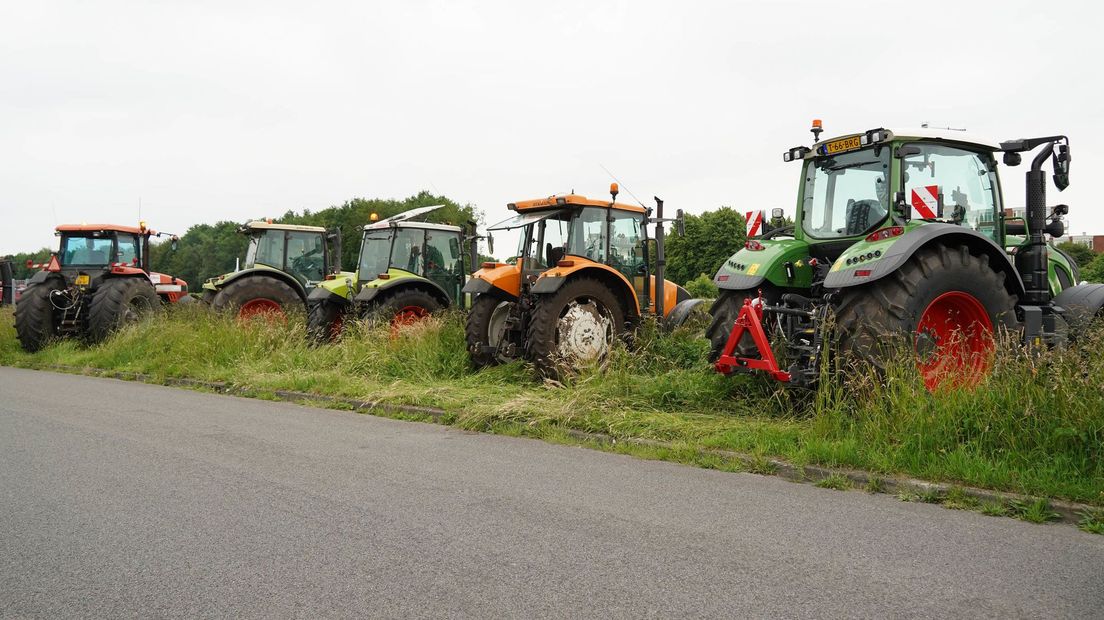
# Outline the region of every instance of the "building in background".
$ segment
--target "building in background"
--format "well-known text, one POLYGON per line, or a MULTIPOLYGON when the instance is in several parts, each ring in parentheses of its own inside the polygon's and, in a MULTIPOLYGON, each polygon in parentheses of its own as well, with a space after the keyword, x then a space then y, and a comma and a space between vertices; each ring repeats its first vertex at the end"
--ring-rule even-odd
POLYGON ((1098 253, 1104 253, 1104 235, 1092 235, 1083 233, 1080 235, 1069 235, 1056 239, 1056 243, 1066 243, 1068 242, 1083 245, 1098 253))

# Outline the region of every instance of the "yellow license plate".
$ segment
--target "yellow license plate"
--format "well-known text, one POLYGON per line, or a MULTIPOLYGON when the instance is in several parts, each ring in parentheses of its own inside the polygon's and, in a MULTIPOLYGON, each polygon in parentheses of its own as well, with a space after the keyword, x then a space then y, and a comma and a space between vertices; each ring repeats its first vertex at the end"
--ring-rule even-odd
POLYGON ((843 139, 827 143, 825 146, 825 150, 828 155, 859 148, 861 146, 859 136, 843 139))
POLYGON ((74 283, 78 286, 85 286, 89 284, 90 280, 90 275, 77 275, 74 283))

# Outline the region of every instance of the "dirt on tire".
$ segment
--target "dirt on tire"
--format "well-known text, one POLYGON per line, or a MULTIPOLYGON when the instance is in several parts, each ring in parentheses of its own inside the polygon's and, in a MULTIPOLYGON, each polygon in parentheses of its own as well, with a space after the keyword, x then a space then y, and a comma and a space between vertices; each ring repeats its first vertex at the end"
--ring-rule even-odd
POLYGON ((549 379, 560 380, 574 373, 579 365, 587 363, 604 364, 614 340, 628 332, 623 308, 613 291, 599 281, 589 278, 581 277, 567 281, 557 292, 543 297, 535 304, 526 339, 527 355, 541 375, 549 379), (604 315, 604 319, 609 321, 609 332, 603 334, 595 333, 589 326, 583 328, 581 333, 573 334, 565 330, 574 329, 565 314, 588 305, 584 313, 604 315), (593 349, 597 352, 594 359, 580 359, 571 354, 570 347, 581 349, 593 349), (560 342, 563 336, 571 336, 573 342, 560 342), (595 342, 594 338, 603 339, 604 343, 595 342))

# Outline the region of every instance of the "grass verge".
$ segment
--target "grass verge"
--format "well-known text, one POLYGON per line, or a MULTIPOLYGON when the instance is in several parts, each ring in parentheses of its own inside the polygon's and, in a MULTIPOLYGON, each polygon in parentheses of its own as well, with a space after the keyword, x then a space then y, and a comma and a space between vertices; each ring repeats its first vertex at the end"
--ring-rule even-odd
MULTIPOLYGON (((796 464, 860 469, 886 476, 899 475, 1104 506, 1104 358, 1094 352, 1104 347, 1104 333, 1088 334, 1072 349, 1031 356, 1009 346, 998 355, 994 375, 974 390, 929 394, 908 364, 889 369, 885 384, 860 371, 845 371, 811 395, 789 391, 758 377, 723 377, 713 372, 706 359, 708 344, 689 329, 663 335, 650 324, 638 336, 634 350, 617 349, 605 372, 586 372, 562 385, 535 380, 531 369, 520 363, 476 371, 470 366, 464 344, 462 315, 449 314, 393 335, 387 328, 353 324, 340 344, 311 348, 299 320, 278 328, 264 323, 241 324, 191 308, 179 308, 162 317, 130 327, 101 345, 87 347, 72 341, 59 342, 34 355, 22 352, 15 337, 10 309, 0 310, 0 364, 35 368, 62 365, 143 373, 158 378, 186 378, 224 382, 255 392, 289 390, 395 404, 438 407, 446 411, 444 421, 471 430, 521 433, 554 441, 568 430, 605 434, 617 439, 659 440, 687 446, 687 450, 620 448, 649 456, 729 470, 757 470, 701 454, 703 450, 724 450, 756 455, 768 470, 768 458, 781 458, 796 464)), ((1047 506, 1000 506, 1001 511, 1030 520, 1048 520, 1047 506)), ((955 504, 950 496, 915 499, 955 504)))

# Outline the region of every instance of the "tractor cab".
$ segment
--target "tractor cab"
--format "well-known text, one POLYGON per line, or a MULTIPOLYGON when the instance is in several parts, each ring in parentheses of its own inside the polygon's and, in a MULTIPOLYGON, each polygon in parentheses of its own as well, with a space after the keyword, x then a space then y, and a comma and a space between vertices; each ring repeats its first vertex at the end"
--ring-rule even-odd
POLYGON ((115 266, 137 267, 148 270, 149 264, 149 237, 158 233, 142 226, 136 227, 113 225, 58 225, 55 234, 60 237, 59 251, 56 257, 63 271, 83 271, 109 269, 115 266))
POLYGON ((249 243, 243 268, 250 269, 265 267, 282 271, 289 274, 305 287, 323 280, 327 274, 333 271, 331 265, 337 261, 339 254, 335 247, 337 235, 331 234, 323 227, 280 224, 264 221, 252 221, 242 227, 241 232, 249 236, 249 243))
MULTIPOLYGON (((450 301, 454 301, 460 298, 460 290, 469 271, 465 267, 463 247, 465 240, 464 229, 454 225, 415 221, 411 218, 439 208, 435 206, 411 210, 390 218, 365 225, 358 262, 357 279, 360 288, 378 280, 385 282, 391 279, 413 276, 422 277, 437 285, 450 301)), ((475 259, 466 262, 470 266, 475 259)))

